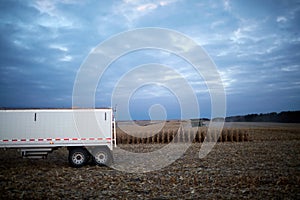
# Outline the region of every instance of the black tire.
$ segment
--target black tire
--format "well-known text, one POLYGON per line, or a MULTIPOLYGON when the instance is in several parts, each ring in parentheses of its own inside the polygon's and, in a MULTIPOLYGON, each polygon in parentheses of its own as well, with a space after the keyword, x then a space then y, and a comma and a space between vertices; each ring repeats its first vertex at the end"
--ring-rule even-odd
POLYGON ((101 166, 111 166, 113 161, 113 159, 112 154, 109 148, 105 147, 99 147, 94 149, 93 148, 92 155, 93 157, 93 161, 96 165, 101 166))
POLYGON ((85 165, 89 159, 89 153, 86 149, 78 147, 79 148, 74 148, 69 150, 69 157, 68 155, 69 164, 73 167, 77 168, 81 167, 85 165))

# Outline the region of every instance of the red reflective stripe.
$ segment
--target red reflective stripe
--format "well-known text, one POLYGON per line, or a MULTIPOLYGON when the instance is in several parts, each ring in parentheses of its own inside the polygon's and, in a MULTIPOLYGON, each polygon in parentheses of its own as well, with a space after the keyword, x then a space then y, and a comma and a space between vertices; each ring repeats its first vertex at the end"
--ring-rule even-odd
MULTIPOLYGON (((69 141, 74 140, 72 141, 83 140, 93 140, 91 141, 98 140, 105 140, 109 141, 113 139, 111 138, 62 138, 64 139, 58 138, 53 139, 56 141, 60 141, 64 140, 65 141, 69 141)), ((4 139, 1 141, 6 142, 10 142, 8 141, 16 142, 20 141, 24 142, 29 141, 31 142, 36 141, 41 141, 39 142, 46 141, 50 141, 54 140, 51 138, 43 139, 44 138, 32 139, 34 138, 27 139, 21 138, 23 139, 10 139, 12 140, 4 139)))

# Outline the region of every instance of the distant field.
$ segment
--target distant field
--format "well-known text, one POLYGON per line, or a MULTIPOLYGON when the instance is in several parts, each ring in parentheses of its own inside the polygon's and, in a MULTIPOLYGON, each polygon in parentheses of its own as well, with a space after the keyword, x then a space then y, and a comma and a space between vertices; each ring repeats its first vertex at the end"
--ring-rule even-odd
MULTIPOLYGON (((300 128, 300 123, 286 123, 266 122, 225 122, 224 124, 224 128, 251 128, 249 129, 256 128, 296 128, 296 129, 300 128)), ((177 120, 159 121, 149 121, 146 120, 142 121, 137 121, 133 122, 123 121, 118 122, 119 126, 126 127, 128 128, 132 127, 132 123, 136 123, 137 125, 142 126, 139 128, 159 126, 164 125, 164 129, 169 129, 171 128, 178 129, 181 124, 185 125, 183 126, 188 126, 188 121, 184 120, 184 121, 177 120)), ((209 123, 210 122, 206 121, 204 123, 207 127, 209 123)), ((133 130, 127 129, 131 132, 133 130)), ((151 130, 151 128, 148 129, 151 130)))
MULTIPOLYGON (((65 148, 55 151, 44 160, 38 160, 22 159, 19 153, 15 150, 0 150, 0 199, 62 199, 150 199, 300 199, 300 124, 262 123, 225 123, 225 129, 228 133, 245 132, 250 138, 246 141, 227 141, 218 142, 210 153, 204 159, 199 159, 198 154, 202 144, 201 141, 194 142, 181 158, 165 168, 146 173, 128 173, 105 167, 99 167, 91 164, 79 169, 69 167, 67 159, 68 152, 65 148)), ((129 151, 141 153, 158 150, 167 143, 155 142, 144 143, 140 141, 133 144, 119 144, 117 148, 129 151)), ((134 162, 116 149, 114 153, 115 157, 115 165, 121 162, 127 162, 135 168, 134 162)), ((178 121, 167 122, 163 129, 165 131, 172 130, 180 125, 178 121)), ((159 122, 151 124, 146 121, 138 122, 151 131, 151 126, 158 128, 159 122)), ((183 142, 178 141, 176 145, 180 148, 183 142)), ((141 130, 135 128, 131 130, 140 133, 141 130)), ((205 132, 206 127, 202 127, 200 132, 205 132)), ((130 128, 129 123, 126 128, 130 128)))

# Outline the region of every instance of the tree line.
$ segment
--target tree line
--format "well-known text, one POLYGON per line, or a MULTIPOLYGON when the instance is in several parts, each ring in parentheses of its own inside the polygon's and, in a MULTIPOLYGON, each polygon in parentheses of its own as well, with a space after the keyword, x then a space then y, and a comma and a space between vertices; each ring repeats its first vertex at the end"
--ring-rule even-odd
POLYGON ((300 123, 300 111, 284 111, 279 113, 275 112, 268 113, 262 114, 264 113, 256 114, 251 114, 240 116, 234 116, 226 117, 225 121, 228 122, 272 122, 291 123, 300 123))

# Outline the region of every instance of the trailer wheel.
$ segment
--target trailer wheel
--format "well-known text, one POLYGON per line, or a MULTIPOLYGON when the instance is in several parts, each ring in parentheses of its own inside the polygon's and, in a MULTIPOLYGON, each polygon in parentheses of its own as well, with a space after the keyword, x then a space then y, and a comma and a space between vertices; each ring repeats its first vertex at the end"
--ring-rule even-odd
POLYGON ((108 148, 98 148, 94 149, 92 154, 93 156, 93 160, 96 165, 101 166, 110 166, 112 164, 113 160, 111 152, 108 148))
POLYGON ((69 155, 68 159, 71 166, 74 167, 78 168, 81 167, 87 163, 89 156, 89 154, 87 150, 83 148, 74 148, 69 150, 69 155))

